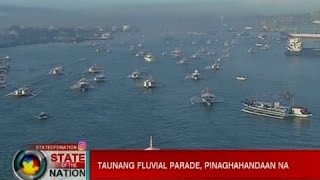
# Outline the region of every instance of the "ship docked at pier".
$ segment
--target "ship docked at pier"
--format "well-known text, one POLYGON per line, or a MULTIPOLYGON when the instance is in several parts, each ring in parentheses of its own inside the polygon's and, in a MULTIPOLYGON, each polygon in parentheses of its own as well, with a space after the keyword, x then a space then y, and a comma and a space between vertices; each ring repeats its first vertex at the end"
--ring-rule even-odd
POLYGON ((288 56, 320 56, 320 47, 318 48, 304 48, 301 39, 298 37, 289 37, 287 43, 285 54, 288 56))
POLYGON ((249 100, 244 100, 246 101, 242 101, 242 103, 245 107, 241 110, 244 112, 251 114, 263 116, 272 118, 283 119, 292 117, 307 118, 312 116, 312 114, 307 108, 300 106, 287 106, 278 101, 272 102, 259 101, 249 100))

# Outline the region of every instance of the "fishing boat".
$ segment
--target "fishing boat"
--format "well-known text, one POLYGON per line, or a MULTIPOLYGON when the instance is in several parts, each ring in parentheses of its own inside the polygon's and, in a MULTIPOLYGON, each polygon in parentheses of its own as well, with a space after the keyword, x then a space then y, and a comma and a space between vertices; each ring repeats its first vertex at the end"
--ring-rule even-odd
POLYGON ((0 57, 0 60, 10 60, 10 57, 8 56, 4 56, 6 57, 0 57))
POLYGON ((28 97, 28 96, 32 97, 37 95, 41 92, 39 91, 37 91, 34 89, 29 85, 25 85, 12 92, 6 95, 7 96, 12 95, 10 96, 24 97, 28 97))
POLYGON ((132 74, 127 77, 130 77, 132 79, 140 79, 141 78, 141 74, 139 70, 136 69, 136 70, 131 73, 132 74))
POLYGON ((94 81, 98 82, 102 82, 106 81, 106 79, 105 75, 101 74, 99 74, 94 77, 94 81))
POLYGON ((36 117, 40 120, 48 119, 49 116, 48 115, 46 112, 42 112, 36 117))
POLYGON ((63 75, 64 73, 64 68, 62 66, 58 66, 56 67, 55 67, 49 71, 49 74, 56 75, 63 75))
POLYGON ((128 50, 130 51, 134 51, 136 49, 134 45, 130 45, 132 46, 129 46, 128 50))
POLYGON ((156 81, 150 76, 143 82, 143 87, 146 88, 154 88, 155 86, 156 81))
POLYGON ((147 53, 144 57, 144 60, 148 62, 152 62, 156 60, 155 59, 154 57, 151 53, 147 53))
POLYGON ((198 70, 194 70, 192 74, 190 75, 185 76, 185 79, 188 79, 197 80, 201 79, 200 74, 198 70))
POLYGON ((216 63, 214 63, 205 67, 205 69, 216 70, 220 70, 221 68, 220 63, 219 65, 216 61, 216 63))
POLYGON ((88 70, 89 73, 95 73, 93 74, 100 73, 102 72, 102 69, 95 64, 91 66, 88 70))
POLYGON ((195 97, 190 98, 190 100, 191 104, 200 103, 202 103, 208 106, 212 106, 212 104, 216 103, 223 102, 222 100, 218 100, 212 92, 207 88, 205 90, 201 92, 200 97, 195 96, 195 97))
POLYGON ((178 64, 189 64, 190 62, 185 58, 183 58, 176 63, 178 64))
POLYGON ((93 87, 89 81, 85 78, 81 78, 77 83, 72 86, 71 85, 71 89, 79 89, 81 91, 85 91, 91 88, 93 88, 93 87))
POLYGON ((171 51, 171 58, 174 59, 178 59, 182 57, 183 55, 182 50, 179 48, 175 48, 175 50, 171 51))
POLYGON ((137 57, 144 57, 146 54, 146 52, 142 51, 140 51, 134 55, 137 57))
POLYGON ((200 53, 194 53, 196 54, 192 54, 190 58, 193 59, 200 59, 202 57, 198 54, 200 53))
POLYGON ((248 51, 248 53, 252 53, 250 54, 254 53, 253 48, 250 48, 248 51))

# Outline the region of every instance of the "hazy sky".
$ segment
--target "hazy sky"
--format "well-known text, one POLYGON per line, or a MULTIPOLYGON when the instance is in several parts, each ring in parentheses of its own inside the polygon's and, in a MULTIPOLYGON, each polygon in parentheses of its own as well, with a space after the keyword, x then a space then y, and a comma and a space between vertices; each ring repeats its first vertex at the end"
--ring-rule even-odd
POLYGON ((275 12, 279 13, 298 12, 296 13, 315 11, 320 10, 320 0, 1 0, 0 5, 37 6, 44 7, 48 7, 62 9, 104 9, 121 6, 134 6, 156 4, 180 4, 194 4, 198 6, 202 4, 215 6, 219 6, 216 8, 225 8, 225 10, 233 10, 254 11, 262 13, 269 13, 275 12))

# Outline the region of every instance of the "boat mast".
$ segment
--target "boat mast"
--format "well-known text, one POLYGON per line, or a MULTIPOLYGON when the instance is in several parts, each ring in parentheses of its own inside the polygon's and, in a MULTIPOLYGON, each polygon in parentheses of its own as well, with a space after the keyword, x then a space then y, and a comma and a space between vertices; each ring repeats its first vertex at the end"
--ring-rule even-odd
POLYGON ((150 148, 153 148, 153 138, 154 137, 150 136, 150 146, 149 144, 150 148))
POLYGON ((294 106, 295 102, 294 97, 292 99, 292 106, 294 106))

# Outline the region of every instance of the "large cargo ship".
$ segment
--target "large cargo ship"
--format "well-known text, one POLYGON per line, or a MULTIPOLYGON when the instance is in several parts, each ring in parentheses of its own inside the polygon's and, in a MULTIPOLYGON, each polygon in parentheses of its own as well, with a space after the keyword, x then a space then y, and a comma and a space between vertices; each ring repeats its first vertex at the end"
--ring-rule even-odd
POLYGON ((303 48, 302 43, 300 39, 301 38, 295 37, 289 37, 288 40, 286 49, 285 54, 289 56, 320 56, 320 48, 303 48))

